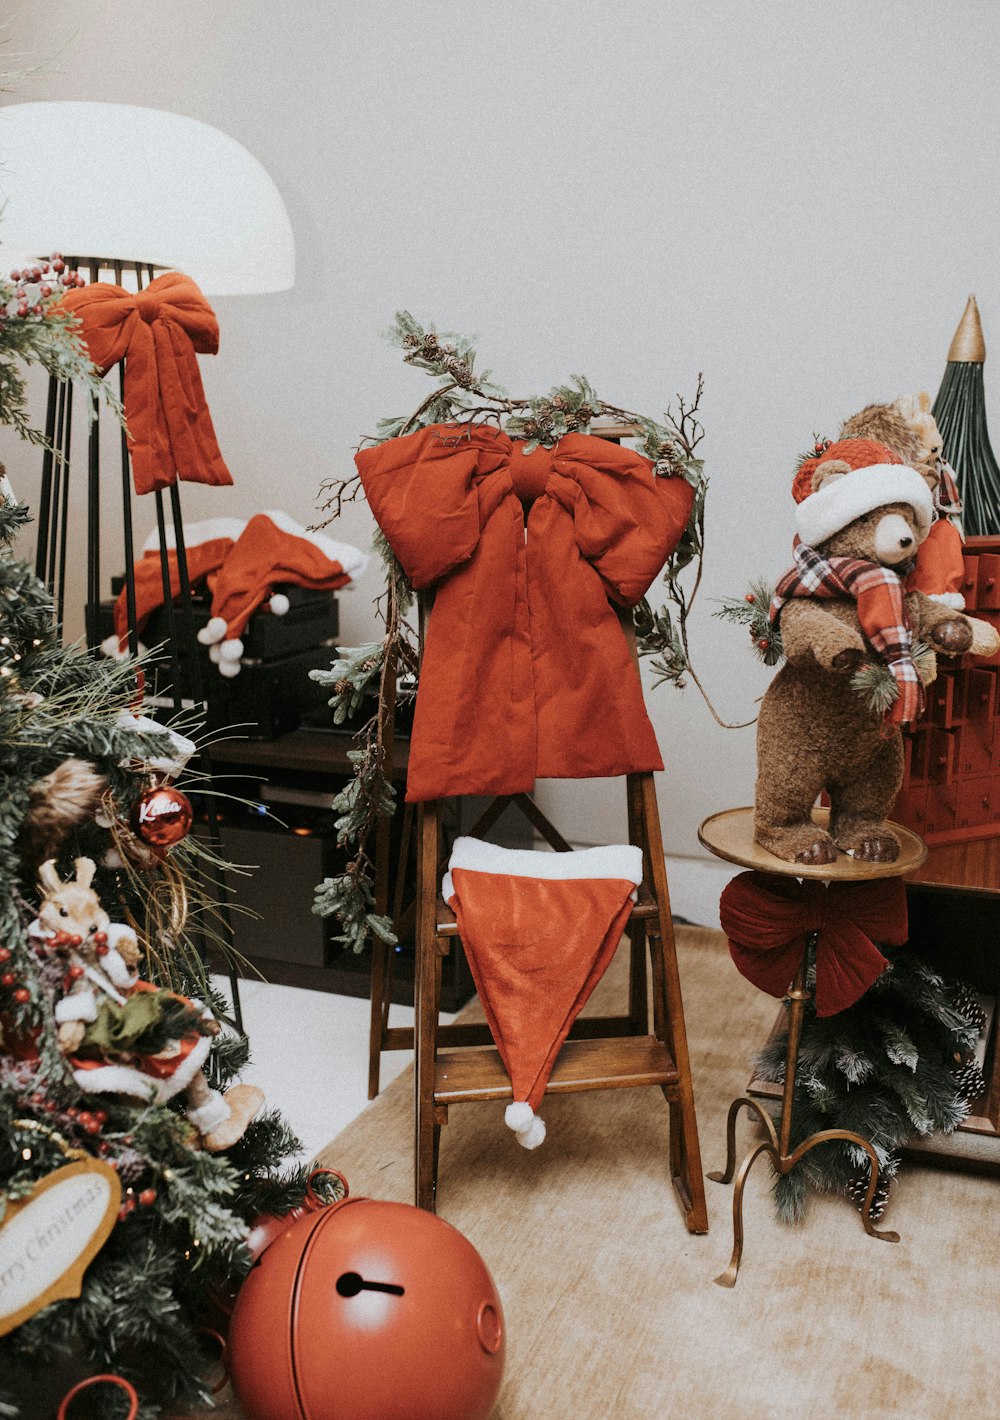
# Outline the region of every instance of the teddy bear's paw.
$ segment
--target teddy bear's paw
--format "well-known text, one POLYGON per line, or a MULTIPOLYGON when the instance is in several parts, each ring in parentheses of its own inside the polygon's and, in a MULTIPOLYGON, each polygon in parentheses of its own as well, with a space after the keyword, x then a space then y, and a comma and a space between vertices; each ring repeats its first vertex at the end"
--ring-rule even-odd
POLYGON ((900 852, 900 842, 891 831, 883 830, 859 838, 850 851, 856 860, 872 862, 895 862, 900 852))
POLYGON ((947 654, 954 655, 963 654, 973 645, 973 631, 971 625, 967 619, 958 616, 938 622, 930 631, 930 639, 937 648, 947 654))
POLYGON ((837 858, 837 851, 832 839, 825 835, 817 838, 813 843, 795 854, 794 862, 810 866, 830 864, 837 858))
POLYGON ((969 623, 972 629, 972 641, 969 648, 969 653, 976 656, 993 656, 1000 648, 1000 634, 995 627, 989 623, 977 618, 972 618, 969 623))

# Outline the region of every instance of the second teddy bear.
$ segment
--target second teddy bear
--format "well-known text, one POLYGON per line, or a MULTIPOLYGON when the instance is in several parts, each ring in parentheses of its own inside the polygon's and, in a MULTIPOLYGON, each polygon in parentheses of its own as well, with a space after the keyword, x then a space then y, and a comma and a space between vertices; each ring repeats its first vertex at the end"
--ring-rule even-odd
POLYGON ((900 845, 886 821, 902 781, 903 751, 899 725, 915 719, 923 705, 923 688, 912 654, 915 636, 946 655, 990 655, 1000 648, 1000 637, 993 628, 903 586, 934 518, 932 496, 926 480, 888 447, 871 440, 847 438, 827 448, 814 467, 801 469, 792 488, 796 503, 795 567, 777 584, 771 620, 779 620, 786 661, 765 696, 759 713, 755 837, 760 844, 783 860, 818 865, 834 862, 838 849, 871 861, 895 861, 900 845), (850 685, 861 663, 876 656, 886 664, 896 683, 897 697, 883 718, 850 685), (829 831, 815 825, 810 811, 824 789, 831 799, 829 831))

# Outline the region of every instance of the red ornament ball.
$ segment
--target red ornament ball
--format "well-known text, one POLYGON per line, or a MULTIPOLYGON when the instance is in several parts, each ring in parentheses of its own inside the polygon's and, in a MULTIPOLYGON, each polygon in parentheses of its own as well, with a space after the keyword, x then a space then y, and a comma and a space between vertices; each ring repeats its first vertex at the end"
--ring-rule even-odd
POLYGON ((25 1004, 31 1000, 30 992, 26 987, 21 987, 13 992, 15 1001, 21 1004, 25 1004))
POLYGON ((168 785, 161 785, 143 792, 133 806, 130 817, 131 827, 140 839, 155 847, 165 848, 177 843, 189 832, 194 817, 190 801, 182 792, 168 785))
POLYGON ((504 1367, 505 1327, 499 1296, 485 1264, 463 1234, 433 1215, 408 1205, 359 1198, 346 1200, 298 1218, 264 1252, 239 1291, 231 1321, 229 1360, 232 1383, 247 1420, 487 1420, 499 1391, 504 1367))

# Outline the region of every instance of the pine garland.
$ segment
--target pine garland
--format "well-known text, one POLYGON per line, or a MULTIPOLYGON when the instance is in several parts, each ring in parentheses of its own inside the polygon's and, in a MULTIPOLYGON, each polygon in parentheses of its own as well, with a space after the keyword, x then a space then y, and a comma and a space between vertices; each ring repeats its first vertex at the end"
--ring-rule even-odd
MULTIPOLYGON (((403 360, 437 379, 436 387, 409 416, 382 419, 361 445, 376 445, 430 425, 492 423, 525 444, 525 453, 554 445, 569 432, 589 432, 599 416, 636 429, 641 451, 651 460, 656 477, 683 477, 696 491, 687 525, 662 574, 675 619, 666 605, 655 611, 644 598, 633 612, 639 656, 650 657, 655 686, 667 681, 681 688, 688 675, 706 695, 692 667, 687 638, 687 617, 701 581, 706 483, 702 462, 694 453, 705 432, 697 416, 703 391, 701 375, 691 404, 678 396, 678 410, 667 409, 662 422, 601 400, 585 376, 575 375, 543 396, 514 398, 490 379, 490 372, 476 373, 477 352, 470 338, 421 326, 408 311, 400 311, 386 337, 403 352, 403 360), (690 593, 680 583, 681 572, 694 562, 697 570, 690 593)), ((355 717, 378 684, 377 706, 358 736, 359 749, 351 753, 356 776, 335 801, 338 846, 350 849, 353 854, 343 874, 325 879, 317 889, 313 912, 337 918, 342 931, 336 939, 360 953, 373 935, 392 945, 396 941, 389 919, 375 912, 374 871, 368 847, 380 817, 392 817, 396 792, 384 771, 385 757, 381 736, 386 727, 387 679, 400 674, 417 677, 417 645, 407 617, 415 602, 412 586, 380 531, 373 542, 386 569, 387 591, 379 611, 386 629, 383 639, 352 650, 338 648, 339 659, 329 671, 312 671, 312 678, 334 690, 330 701, 336 725, 355 717)), ((322 484, 324 528, 364 492, 358 475, 322 484)))

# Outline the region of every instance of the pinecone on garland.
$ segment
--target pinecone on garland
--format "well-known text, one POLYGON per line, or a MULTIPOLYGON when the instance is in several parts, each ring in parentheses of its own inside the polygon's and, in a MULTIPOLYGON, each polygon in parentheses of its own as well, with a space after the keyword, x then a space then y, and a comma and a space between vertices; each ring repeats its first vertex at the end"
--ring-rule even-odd
MULTIPOLYGON (((880 1221, 888 1203, 893 1179, 885 1170, 881 1170, 869 1213, 870 1220, 875 1224, 880 1221)), ((847 1196, 854 1202, 860 1213, 863 1209, 871 1177, 871 1167, 867 1165, 859 1168, 851 1178, 846 1187, 847 1196)))
POLYGON ((987 1023, 987 1016, 973 987, 968 982, 960 982, 955 988, 952 998, 952 1005, 956 1011, 967 1019, 971 1027, 979 1034, 983 1032, 987 1023))
POLYGON ((970 1059, 956 1066, 952 1073, 956 1091, 961 1099, 969 1104, 978 1099, 986 1093, 986 1081, 983 1072, 975 1058, 970 1059))

